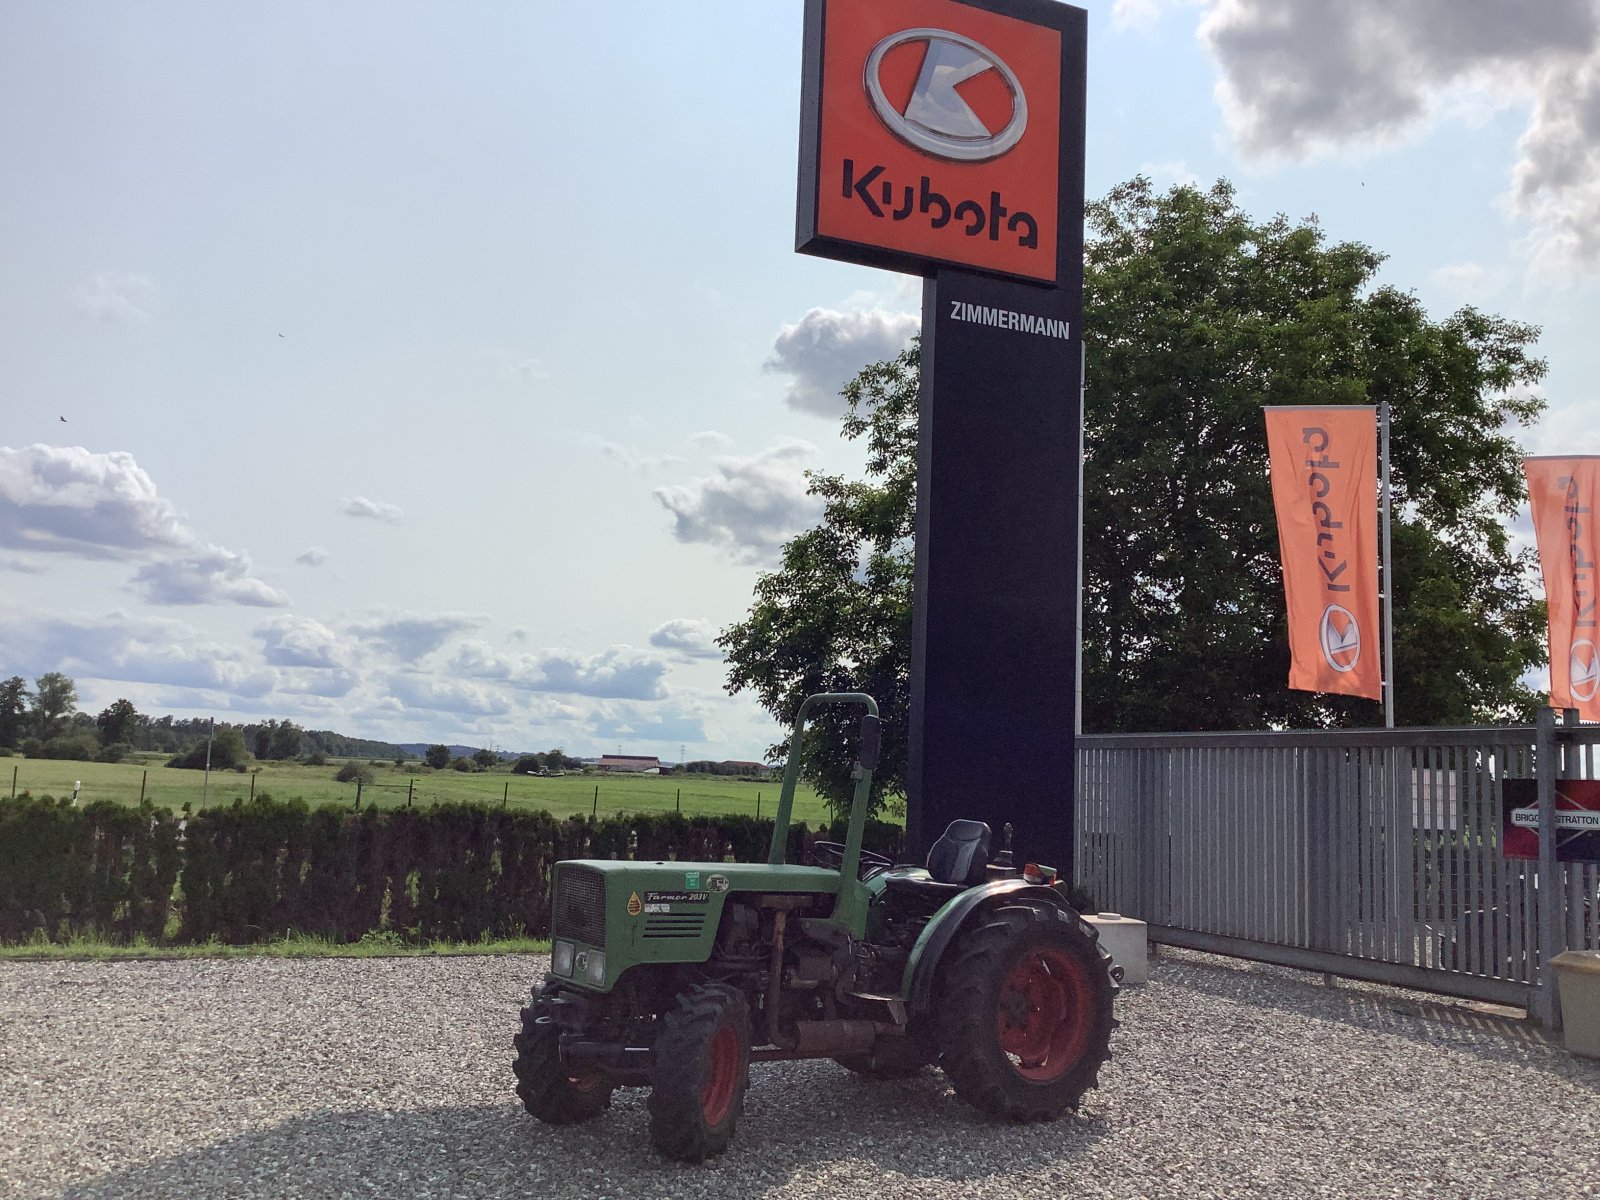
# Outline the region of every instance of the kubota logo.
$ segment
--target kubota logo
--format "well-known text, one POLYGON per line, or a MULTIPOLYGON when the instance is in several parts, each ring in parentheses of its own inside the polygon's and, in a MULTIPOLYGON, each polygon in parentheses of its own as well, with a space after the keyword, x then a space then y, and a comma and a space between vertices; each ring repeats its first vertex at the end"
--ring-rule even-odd
POLYGON ((934 28, 914 28, 890 35, 876 45, 866 61, 864 82, 873 110, 895 136, 929 155, 957 162, 982 162, 1002 156, 1019 142, 1027 126, 1027 104, 1018 76, 988 48, 960 34, 934 28), (881 75, 884 60, 895 48, 914 43, 925 44, 922 64, 908 101, 900 109, 887 95, 881 75), (957 89, 993 71, 1010 97, 1010 117, 1002 122, 980 118, 957 89))
POLYGON ((1353 670, 1358 663, 1360 652, 1360 629, 1355 617, 1346 609, 1338 605, 1329 605, 1322 614, 1319 632, 1319 641, 1324 658, 1330 667, 1342 673, 1353 670))
POLYGON ((1600 656, 1593 641, 1582 639, 1572 643, 1569 661, 1569 674, 1570 689, 1575 699, 1584 702, 1592 700, 1600 690, 1600 656))

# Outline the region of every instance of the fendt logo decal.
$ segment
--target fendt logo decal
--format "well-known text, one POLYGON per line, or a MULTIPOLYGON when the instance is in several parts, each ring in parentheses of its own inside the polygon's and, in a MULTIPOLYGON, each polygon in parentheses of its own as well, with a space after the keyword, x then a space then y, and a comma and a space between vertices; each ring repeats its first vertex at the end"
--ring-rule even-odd
POLYGON ((895 136, 927 154, 957 162, 983 162, 1003 155, 1019 142, 1027 126, 1027 100, 1016 74, 996 54, 974 40, 946 30, 917 27, 888 36, 873 48, 865 67, 865 85, 873 110, 895 136), (908 101, 901 110, 889 99, 881 76, 885 57, 898 47, 923 45, 922 64, 908 101), (1003 85, 1010 98, 1010 113, 997 129, 972 109, 960 88, 992 72, 1003 85))
POLYGON ((1600 690, 1600 657, 1594 643, 1587 639, 1581 639, 1573 642, 1570 653, 1570 689, 1574 697, 1581 702, 1587 702, 1593 699, 1600 690))
POLYGON ((1354 669, 1360 657, 1361 641, 1359 625, 1353 614, 1342 606, 1331 604, 1325 609, 1320 622, 1319 639, 1324 659, 1335 671, 1346 672, 1354 669))

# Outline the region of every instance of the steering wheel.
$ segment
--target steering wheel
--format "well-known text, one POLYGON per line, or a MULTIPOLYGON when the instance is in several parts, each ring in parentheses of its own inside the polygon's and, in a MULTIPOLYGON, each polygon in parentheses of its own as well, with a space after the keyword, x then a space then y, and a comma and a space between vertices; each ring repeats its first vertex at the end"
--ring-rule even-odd
MULTIPOLYGON (((810 858, 815 865, 836 869, 842 866, 847 848, 842 843, 820 840, 811 843, 810 858)), ((859 851, 858 878, 865 880, 894 866, 892 860, 864 848, 859 851)))

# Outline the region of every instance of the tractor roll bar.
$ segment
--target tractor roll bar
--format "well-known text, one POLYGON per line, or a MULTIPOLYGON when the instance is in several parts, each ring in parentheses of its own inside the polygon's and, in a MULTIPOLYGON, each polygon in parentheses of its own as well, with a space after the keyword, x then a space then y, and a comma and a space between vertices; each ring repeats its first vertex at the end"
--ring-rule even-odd
MULTIPOLYGON (((832 703, 853 704, 865 707, 870 724, 876 724, 879 710, 875 700, 864 692, 818 694, 808 697, 799 708, 791 737, 768 859, 770 865, 781 865, 786 861, 787 840, 795 791, 804 756, 802 738, 807 717, 814 707, 832 703)), ((878 731, 874 728, 863 740, 863 754, 854 773, 856 783, 846 841, 846 857, 840 868, 843 879, 854 880, 859 864, 859 857, 878 742, 878 731)))

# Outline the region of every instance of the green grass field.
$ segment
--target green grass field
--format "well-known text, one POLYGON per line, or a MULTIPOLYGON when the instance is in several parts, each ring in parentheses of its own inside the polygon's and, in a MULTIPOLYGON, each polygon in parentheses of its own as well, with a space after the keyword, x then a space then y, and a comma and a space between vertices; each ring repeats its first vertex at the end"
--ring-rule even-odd
MULTIPOLYGON (((362 789, 361 806, 405 807, 410 787, 414 806, 459 801, 544 809, 557 816, 592 812, 597 800, 599 814, 669 812, 679 805, 685 814, 747 814, 766 816, 773 816, 779 795, 779 778, 757 784, 715 777, 627 776, 593 774, 540 777, 513 774, 506 770, 470 773, 388 765, 371 767, 377 781, 362 789)), ((204 772, 165 768, 166 755, 148 761, 112 764, 0 757, 0 795, 11 795, 15 771, 15 791, 66 797, 80 781, 79 802, 106 800, 133 805, 143 796, 154 804, 176 808, 188 803, 193 810, 202 807, 204 772)), ((259 763, 251 773, 211 772, 208 804, 214 806, 250 796, 252 787, 279 800, 299 798, 312 805, 331 803, 354 807, 357 786, 335 782, 338 760, 321 767, 279 762, 259 763)), ((794 818, 814 827, 827 819, 827 808, 809 786, 798 787, 794 818)))

